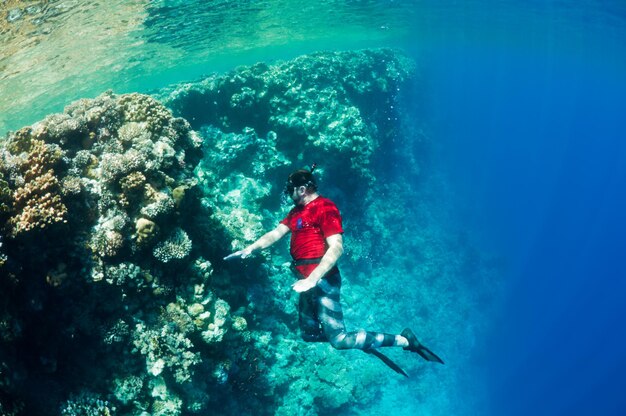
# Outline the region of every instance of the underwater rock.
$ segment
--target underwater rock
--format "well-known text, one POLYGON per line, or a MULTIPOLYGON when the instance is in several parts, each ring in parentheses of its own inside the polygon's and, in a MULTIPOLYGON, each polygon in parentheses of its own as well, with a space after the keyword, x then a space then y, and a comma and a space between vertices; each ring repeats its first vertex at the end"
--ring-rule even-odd
MULTIPOLYGON (((389 49, 373 49, 373 50, 315 53, 274 65, 258 64, 247 67, 241 67, 222 75, 213 75, 195 83, 186 83, 169 87, 157 95, 176 115, 186 118, 197 131, 204 126, 216 127, 226 134, 254 131, 260 138, 270 135, 275 144, 269 148, 281 159, 304 161, 330 159, 336 164, 353 169, 360 179, 372 180, 368 168, 378 147, 383 146, 374 126, 383 127, 390 124, 388 111, 399 91, 414 74, 416 64, 397 51, 389 49)), ((248 145, 244 139, 241 144, 235 142, 228 146, 228 152, 240 152, 248 145)))
MULTIPOLYGON (((99 355, 119 356, 118 362, 103 360, 101 368, 130 363, 124 379, 141 378, 165 371, 179 384, 188 380, 200 358, 192 343, 178 330, 160 322, 144 331, 130 330, 126 322, 142 322, 158 315, 159 308, 174 296, 178 286, 187 287, 176 280, 178 274, 185 274, 192 288, 209 274, 194 271, 194 259, 177 270, 164 273, 163 264, 152 257, 152 251, 162 262, 189 257, 192 243, 182 227, 187 226, 180 219, 193 203, 193 169, 199 160, 200 144, 198 137, 184 120, 173 117, 170 111, 151 97, 139 94, 119 95, 106 93, 94 99, 80 100, 67 106, 65 113, 53 115, 34 125, 9 134, 0 145, 0 291, 15 295, 0 299, 1 320, 11 312, 48 329, 44 331, 26 326, 22 332, 11 331, 16 336, 0 346, 10 373, 25 365, 15 349, 19 345, 28 345, 48 362, 61 362, 57 351, 65 351, 65 365, 91 375, 89 360, 77 352, 75 343, 103 340, 99 355), (137 373, 136 360, 144 356, 149 367, 137 373), (137 356, 131 354, 132 344, 137 344, 137 356), (160 349, 148 348, 156 339, 160 349)), ((99 399, 69 400, 62 408, 65 414, 115 410, 99 399)), ((57 366, 52 372, 45 368, 59 395, 66 393, 58 374, 65 367, 57 366)), ((29 386, 10 381, 5 386, 19 396, 20 389, 27 391, 29 386)), ((36 403, 28 403, 28 414, 42 414, 36 403)))
MULTIPOLYGON (((192 83, 169 87, 156 96, 107 94, 70 104, 63 114, 52 115, 28 128, 10 134, 0 147, 0 290, 16 295, 0 299, 1 366, 16 375, 22 366, 32 373, 43 372, 18 358, 16 345, 24 345, 63 364, 44 381, 52 386, 49 401, 68 412, 115 411, 121 415, 251 414, 339 414, 351 404, 375 401, 381 377, 378 371, 363 370, 362 361, 354 360, 320 345, 308 345, 299 339, 286 250, 263 253, 265 264, 252 259, 246 265, 222 263, 223 255, 256 239, 281 219, 287 208, 279 200, 287 173, 314 161, 321 162, 316 174, 326 195, 333 196, 351 224, 367 224, 367 230, 351 227, 352 251, 368 256, 374 243, 387 245, 393 236, 385 227, 406 206, 394 198, 392 208, 372 202, 366 195, 393 187, 383 188, 376 166, 396 144, 396 125, 389 110, 414 73, 414 64, 397 51, 381 49, 350 52, 317 53, 274 65, 256 64, 192 83), (97 393, 81 400, 79 384, 97 393)), ((0 370, 0 381, 15 398, 28 397, 30 386, 7 379, 0 370)), ((48 414, 44 404, 27 403, 29 414, 48 414)), ((389 226, 401 236, 404 225, 397 221, 389 226)), ((353 308, 366 308, 378 301, 371 300, 353 308)), ((382 285, 380 277, 372 277, 371 284, 382 285)), ((425 245, 411 242, 411 249, 425 245)))
POLYGON ((335 201, 357 216, 365 208, 357 204, 341 204, 343 195, 350 193, 371 193, 375 182, 374 163, 385 159, 389 149, 397 145, 393 127, 397 116, 396 101, 415 73, 415 64, 400 52, 389 49, 316 53, 273 65, 259 64, 238 68, 225 74, 215 74, 196 82, 170 86, 155 95, 176 114, 187 119, 204 140, 203 157, 196 170, 196 177, 204 192, 203 203, 211 213, 213 219, 225 229, 234 250, 248 245, 276 223, 272 213, 279 211, 280 196, 286 175, 292 170, 316 162, 318 182, 329 182, 324 186, 336 194, 335 201))

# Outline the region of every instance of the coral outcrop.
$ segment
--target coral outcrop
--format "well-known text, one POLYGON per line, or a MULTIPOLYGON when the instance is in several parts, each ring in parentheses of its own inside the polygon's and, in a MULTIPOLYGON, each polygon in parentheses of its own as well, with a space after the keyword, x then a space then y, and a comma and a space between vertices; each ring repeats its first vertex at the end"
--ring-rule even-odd
MULTIPOLYGON (((240 263, 224 264, 222 256, 253 241, 278 223, 289 207, 280 201, 285 178, 292 169, 316 162, 321 191, 338 203, 344 217, 347 248, 342 264, 350 277, 344 281, 347 324, 354 316, 361 323, 395 322, 397 310, 389 310, 383 299, 403 297, 398 291, 418 279, 420 306, 411 306, 407 316, 443 320, 446 307, 467 308, 473 301, 451 290, 453 275, 477 262, 450 255, 425 204, 411 206, 418 199, 416 162, 421 156, 412 143, 425 140, 417 128, 410 129, 401 109, 403 94, 414 78, 414 63, 396 51, 384 49, 352 52, 319 53, 272 65, 262 63, 167 88, 153 95, 109 93, 70 104, 64 111, 9 135, 0 145, 0 302, 0 414, 120 415, 269 414, 290 415, 347 414, 359 406, 371 405, 390 374, 359 351, 334 352, 327 344, 306 344, 298 337, 296 304, 286 246, 240 263), (387 255, 409 250, 416 259, 397 255, 374 274, 371 259, 381 258, 381 246, 387 255), (398 180, 386 169, 390 156, 407 177, 398 180), (417 222, 397 221, 411 211, 417 222), (370 290, 387 295, 372 297, 370 290), (399 282, 389 284, 390 274, 399 282)), ((453 336, 429 327, 437 338, 453 336)), ((462 319, 445 314, 445 322, 462 319)))
POLYGON ((260 213, 278 210, 278 196, 289 170, 316 162, 320 165, 316 172, 326 188, 335 192, 337 201, 347 210, 353 207, 357 213, 362 207, 342 202, 344 193, 369 193, 376 181, 373 169, 378 160, 385 159, 399 134, 396 129, 399 108, 396 102, 415 73, 415 63, 390 48, 352 52, 320 53, 303 56, 290 61, 274 65, 258 64, 248 67, 242 67, 222 75, 215 74, 197 82, 168 87, 157 95, 174 113, 190 121, 203 138, 207 149, 197 171, 198 180, 208 192, 205 196, 205 203, 211 206, 215 217, 228 231, 236 248, 251 241, 262 231, 261 224, 272 225, 267 216, 260 213))
MULTIPOLYGON (((172 108, 174 113, 192 121, 192 126, 197 129, 208 124, 228 133, 239 133, 251 128, 261 137, 270 136, 276 143, 277 150, 282 151, 292 161, 306 162, 314 156, 320 158, 343 159, 343 168, 350 167, 366 178, 371 173, 368 168, 374 152, 380 145, 380 128, 386 126, 394 115, 393 104, 399 90, 405 87, 415 68, 413 62, 389 49, 353 52, 321 53, 308 55, 284 63, 273 65, 260 64, 239 68, 224 75, 214 75, 196 83, 184 84, 164 91, 161 96, 165 104, 172 108)), ((231 148, 235 151, 242 145, 231 148)))
MULTIPOLYGON (((144 356, 148 368, 120 374, 125 379, 139 380, 147 386, 166 369, 174 380, 162 382, 163 386, 187 382, 200 359, 198 350, 181 329, 162 319, 160 309, 198 284, 199 289, 210 276, 206 267, 197 267, 195 261, 180 263, 192 255, 192 240, 185 230, 193 227, 184 217, 195 202, 193 170, 200 157, 200 139, 185 120, 173 117, 169 110, 153 98, 138 94, 118 95, 106 93, 94 99, 78 101, 68 106, 63 114, 51 115, 41 122, 9 135, 2 145, 0 171, 0 197, 2 290, 31 305, 25 312, 19 303, 4 299, 0 308, 4 320, 14 318, 18 328, 37 318, 51 330, 68 331, 67 335, 48 339, 50 333, 29 333, 26 328, 5 346, 9 371, 25 365, 30 378, 42 368, 20 362, 16 348, 21 342, 44 356, 48 372, 59 375, 59 351, 77 348, 72 339, 88 343, 103 342, 100 352, 121 350, 126 361, 139 363, 144 356), (70 302, 60 309, 47 307, 65 298, 70 302)), ((115 408, 103 400, 82 397, 68 401, 61 414, 96 414, 114 414, 115 408)), ((224 319, 206 315, 196 330, 198 336, 217 320, 223 327, 224 319)), ((208 291, 202 300, 208 311, 223 302, 208 291)), ((86 362, 70 360, 70 366, 80 366, 86 375, 94 373, 86 362)), ((27 391, 27 385, 10 382, 9 391, 27 391)), ((31 404, 29 412, 44 412, 31 404)), ((153 404, 148 402, 142 405, 147 411, 153 404)), ((207 261, 198 258, 199 265, 207 261)))

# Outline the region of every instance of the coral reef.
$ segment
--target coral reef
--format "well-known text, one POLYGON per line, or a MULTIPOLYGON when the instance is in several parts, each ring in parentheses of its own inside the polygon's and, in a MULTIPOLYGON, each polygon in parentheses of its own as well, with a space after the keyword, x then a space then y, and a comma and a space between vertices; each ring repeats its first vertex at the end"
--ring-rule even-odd
MULTIPOLYGON (((7 414, 44 415, 57 408, 61 414, 127 415, 258 414, 348 414, 375 401, 389 372, 360 351, 334 351, 328 344, 305 344, 298 336, 297 313, 287 250, 268 251, 243 263, 226 264, 221 260, 228 251, 243 247, 277 224, 288 208, 279 200, 287 173, 316 160, 322 192, 337 202, 345 219, 347 250, 341 265, 346 274, 344 299, 346 318, 367 326, 393 322, 399 332, 396 310, 390 310, 384 299, 403 297, 405 288, 420 283, 406 316, 438 340, 455 335, 427 323, 459 321, 447 308, 469 315, 476 300, 454 286, 455 274, 475 272, 481 260, 443 237, 428 203, 413 204, 424 196, 417 182, 419 149, 402 143, 426 140, 420 129, 407 129, 401 110, 401 97, 414 76, 414 64, 397 51, 382 49, 351 52, 317 53, 274 65, 258 64, 163 89, 154 95, 108 93, 70 104, 64 111, 11 134, 0 144, 0 292, 8 294, 0 299, 0 411, 7 414), (398 179, 386 171, 389 156, 410 177, 398 179), (375 269, 375 260, 394 253, 394 257, 375 269), (402 222, 409 211, 416 221, 402 222), (41 400, 38 390, 50 392, 41 400)), ((434 381, 434 373, 419 374, 434 381)))
MULTIPOLYGON (((195 180, 192 172, 201 154, 199 138, 184 120, 173 117, 168 109, 149 96, 137 94, 118 95, 108 92, 92 100, 81 100, 68 106, 63 114, 55 114, 32 126, 10 134, 2 144, 0 170, 0 215, 2 235, 0 241, 3 293, 14 293, 15 301, 4 299, 0 305, 3 320, 9 321, 14 312, 16 327, 27 326, 19 333, 7 328, 4 333, 3 357, 14 357, 3 362, 10 372, 22 368, 30 375, 44 370, 58 384, 62 370, 57 363, 62 359, 57 351, 75 351, 75 340, 86 343, 102 342, 101 352, 123 351, 124 360, 133 364, 122 375, 112 361, 102 365, 124 380, 140 380, 148 385, 154 377, 163 375, 156 369, 160 364, 169 371, 164 389, 187 382, 192 374, 192 367, 200 361, 199 354, 181 329, 160 318, 160 310, 195 283, 200 284, 211 276, 210 262, 197 258, 202 267, 196 267, 195 258, 172 271, 163 264, 190 257, 192 250, 191 239, 184 229, 191 226, 184 217, 198 199, 194 194, 195 180), (17 359, 17 345, 26 345, 42 357, 39 365, 17 359), (61 330, 63 335, 48 340, 49 332, 33 333, 26 323, 37 319, 51 331, 61 330), (63 298, 74 300, 62 309, 48 307, 63 298), (140 357, 146 357, 149 369, 139 370, 140 357), (19 301, 28 304, 26 311, 19 301)), ((105 400, 86 398, 87 392, 58 387, 60 401, 64 395, 76 395, 62 409, 61 414, 113 414, 116 409, 105 400)), ((69 363, 85 375, 95 372, 80 353, 69 363)), ((14 382, 7 385, 7 390, 19 396, 28 395, 29 385, 14 382)), ((29 414, 45 413, 46 402, 28 407, 29 414)), ((214 322, 207 316, 197 330, 198 335, 214 322)), ((117 385, 117 390, 105 394, 108 400, 116 400, 121 388, 117 385)), ((142 399, 137 401, 147 409, 152 405, 142 399)), ((205 307, 212 308, 208 298, 205 307)), ((134 407, 122 401, 121 406, 134 407)))
MULTIPOLYGON (((244 150, 254 143, 261 148, 275 149, 285 157, 273 157, 274 163, 287 159, 302 164, 314 159, 341 162, 341 170, 349 167, 357 174, 356 183, 363 179, 372 180, 370 165, 374 153, 381 144, 381 132, 389 132, 386 128, 396 116, 393 107, 395 96, 414 72, 414 63, 395 51, 387 49, 352 52, 321 53, 304 56, 291 61, 270 66, 262 64, 239 68, 224 75, 214 75, 196 83, 185 84, 164 90, 159 96, 176 114, 192 121, 192 126, 198 130, 203 126, 214 126, 227 133, 243 133, 223 156, 232 159, 245 157, 250 158, 251 153, 244 150), (252 131, 271 142, 264 146, 264 142, 249 136, 252 131)), ((252 167, 273 168, 265 163, 257 161, 252 167)))
POLYGON ((84 394, 75 399, 68 400, 60 411, 61 416, 116 416, 116 408, 112 404, 105 400, 100 399, 92 395, 84 394))
POLYGON ((174 113, 191 121, 193 127, 199 131, 207 148, 196 174, 202 188, 208 190, 204 196, 204 204, 210 208, 215 220, 224 225, 235 248, 239 248, 259 236, 263 229, 275 223, 268 220, 279 207, 277 196, 289 169, 317 162, 320 166, 317 172, 321 181, 327 181, 326 189, 333 191, 339 204, 357 214, 362 207, 342 202, 345 193, 370 193, 376 178, 372 169, 379 159, 385 159, 398 134, 394 129, 398 115, 394 104, 414 73, 415 63, 390 48, 354 52, 316 53, 273 65, 260 64, 239 68, 222 75, 213 75, 198 82, 168 87, 157 95, 174 113))

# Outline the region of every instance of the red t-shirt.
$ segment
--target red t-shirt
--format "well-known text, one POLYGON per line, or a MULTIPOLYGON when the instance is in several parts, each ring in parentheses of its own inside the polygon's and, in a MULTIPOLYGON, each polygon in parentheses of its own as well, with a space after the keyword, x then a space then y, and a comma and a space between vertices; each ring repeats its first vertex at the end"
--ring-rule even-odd
MULTIPOLYGON (((327 249, 326 238, 336 234, 343 233, 341 216, 339 210, 333 202, 325 197, 320 196, 315 199, 304 206, 299 205, 291 209, 288 214, 280 223, 289 227, 291 234, 290 252, 294 260, 321 258, 325 253, 327 249)), ((315 269, 315 264, 311 267, 306 267, 306 269, 315 269)))

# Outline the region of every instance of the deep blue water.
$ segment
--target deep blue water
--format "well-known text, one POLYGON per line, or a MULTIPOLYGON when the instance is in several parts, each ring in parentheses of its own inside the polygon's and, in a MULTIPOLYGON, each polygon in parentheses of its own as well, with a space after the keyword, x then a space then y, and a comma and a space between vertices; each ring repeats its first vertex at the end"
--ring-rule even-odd
POLYGON ((626 315, 626 268, 623 261, 626 240, 626 22, 618 9, 605 9, 591 2, 535 4, 534 12, 512 5, 494 7, 491 11, 471 9, 457 15, 437 15, 424 31, 429 44, 419 47, 432 95, 433 135, 440 141, 440 165, 446 170, 458 197, 458 217, 473 237, 483 241, 485 249, 501 253, 507 265, 502 298, 483 351, 475 355, 479 369, 475 377, 486 379, 491 415, 566 415, 577 414, 626 415, 623 375, 626 369, 626 337, 623 320, 626 315), (503 23, 505 17, 520 17, 503 23))

